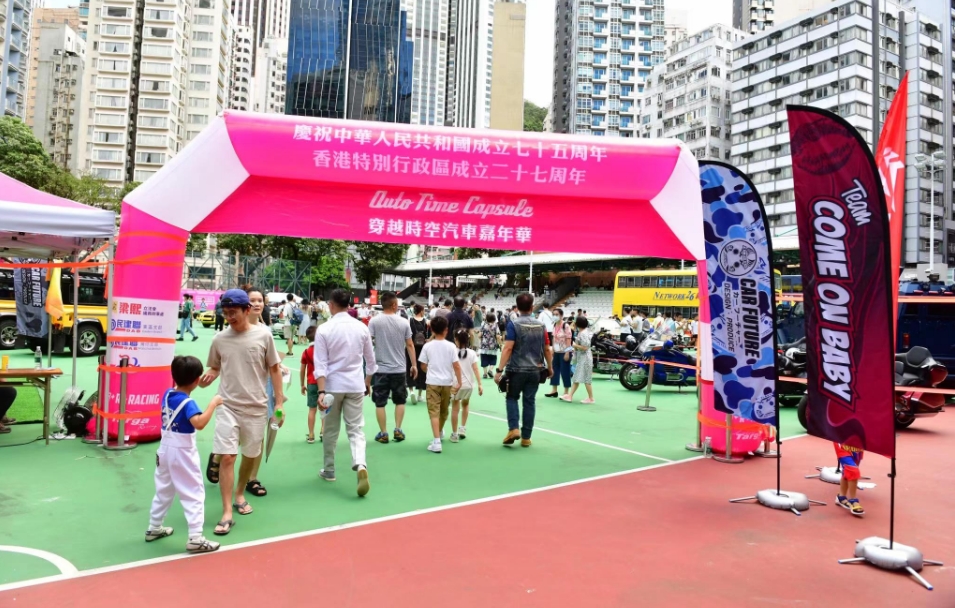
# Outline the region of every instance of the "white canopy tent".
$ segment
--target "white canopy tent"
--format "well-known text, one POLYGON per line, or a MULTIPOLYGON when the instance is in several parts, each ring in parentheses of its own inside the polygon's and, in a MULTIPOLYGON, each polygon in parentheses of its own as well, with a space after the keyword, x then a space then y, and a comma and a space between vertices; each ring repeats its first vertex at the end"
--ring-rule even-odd
MULTIPOLYGON (((0 256, 4 258, 72 259, 78 261, 78 255, 84 251, 89 251, 102 242, 113 238, 116 228, 114 212, 92 207, 37 190, 0 172, 0 256)), ((77 318, 79 275, 77 270, 73 275, 73 320, 77 318)), ((72 387, 76 385, 77 332, 73 330, 72 367, 72 387)), ((48 366, 52 361, 52 349, 48 349, 48 366)), ((52 338, 52 329, 47 335, 52 338)))

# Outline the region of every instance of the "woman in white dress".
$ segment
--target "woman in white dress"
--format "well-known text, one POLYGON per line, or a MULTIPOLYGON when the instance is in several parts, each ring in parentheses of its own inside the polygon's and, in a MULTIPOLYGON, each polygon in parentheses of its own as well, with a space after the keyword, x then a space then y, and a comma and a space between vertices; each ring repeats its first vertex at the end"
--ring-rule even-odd
POLYGON ((299 326, 297 333, 298 343, 301 344, 307 344, 306 332, 311 323, 311 304, 308 302, 303 300, 301 307, 303 318, 302 322, 299 326))

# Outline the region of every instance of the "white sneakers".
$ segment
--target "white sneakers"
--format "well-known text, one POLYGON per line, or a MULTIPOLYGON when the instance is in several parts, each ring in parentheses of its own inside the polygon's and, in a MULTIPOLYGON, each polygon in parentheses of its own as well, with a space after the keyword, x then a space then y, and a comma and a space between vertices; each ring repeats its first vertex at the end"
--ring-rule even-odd
POLYGON ((466 437, 466 427, 462 425, 458 427, 458 433, 457 433, 460 439, 465 439, 466 437))
POLYGON ((452 433, 450 436, 450 441, 453 443, 458 443, 459 441, 459 434, 457 433, 452 433))
POLYGON ((411 392, 409 396, 409 399, 412 405, 416 405, 418 401, 418 399, 417 395, 413 392, 411 392))
POLYGON ((199 553, 214 552, 220 548, 220 544, 217 542, 210 541, 201 535, 197 537, 191 538, 187 544, 186 548, 189 553, 199 553))
POLYGON ((442 453, 442 443, 440 439, 433 439, 431 443, 427 446, 428 451, 435 453, 442 453))

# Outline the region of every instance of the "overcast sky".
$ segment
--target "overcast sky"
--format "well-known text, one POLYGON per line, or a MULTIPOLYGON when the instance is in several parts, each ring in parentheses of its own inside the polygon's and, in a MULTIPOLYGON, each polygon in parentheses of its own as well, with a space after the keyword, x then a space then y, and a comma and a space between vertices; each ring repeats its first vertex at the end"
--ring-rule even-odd
MULTIPOLYGON (((553 85, 554 13, 555 0, 526 0, 527 5, 525 57, 524 97, 538 105, 546 107, 550 105, 553 85)), ((690 34, 715 23, 730 24, 732 12, 731 0, 666 0, 666 8, 686 13, 690 34)), ((45 0, 43 5, 47 7, 78 6, 78 0, 45 0)))
MULTIPOLYGON (((550 106, 553 84, 554 14, 555 0, 526 0, 527 8, 525 51, 524 97, 538 105, 550 106)), ((730 25, 732 13, 732 0, 666 0, 666 8, 684 12, 687 17, 689 33, 693 33, 715 23, 730 25)))

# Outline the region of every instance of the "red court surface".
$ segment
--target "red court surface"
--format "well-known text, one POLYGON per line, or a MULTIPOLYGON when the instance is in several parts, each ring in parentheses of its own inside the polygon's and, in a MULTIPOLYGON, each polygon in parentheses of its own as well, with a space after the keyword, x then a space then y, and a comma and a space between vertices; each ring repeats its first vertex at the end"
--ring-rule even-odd
MULTIPOLYGON (((926 567, 922 574, 937 588, 929 592, 906 575, 882 571, 866 565, 838 565, 836 559, 851 557, 855 538, 888 534, 888 460, 869 453, 862 468, 879 486, 860 495, 868 514, 862 520, 831 504, 837 486, 802 477, 819 465, 833 465, 832 444, 809 436, 784 444, 783 486, 831 503, 798 516, 753 505, 731 505, 726 501, 773 485, 775 461, 754 458, 739 466, 699 460, 493 501, 208 555, 49 583, 0 593, 0 605, 24 607, 64 603, 74 607, 113 605, 150 606, 412 606, 441 602, 470 606, 955 606, 955 519, 955 472, 950 456, 955 434, 955 415, 945 414, 922 422, 900 436, 897 540, 919 547, 927 558, 945 561, 947 567, 926 567)), ((532 449, 547 449, 543 436, 532 449)))

